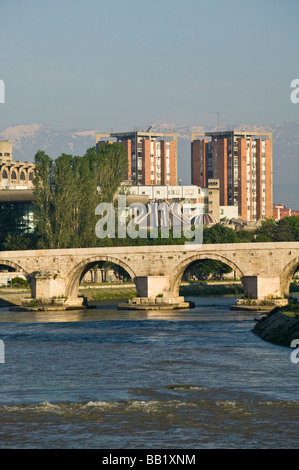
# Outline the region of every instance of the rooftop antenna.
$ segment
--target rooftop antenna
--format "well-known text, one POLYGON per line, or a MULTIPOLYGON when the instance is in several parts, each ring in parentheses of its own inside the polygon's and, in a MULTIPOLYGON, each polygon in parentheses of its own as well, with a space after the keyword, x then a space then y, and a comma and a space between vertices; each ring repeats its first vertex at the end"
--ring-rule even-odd
POLYGON ((218 112, 209 112, 212 113, 217 114, 217 129, 219 133, 220 125, 220 114, 223 114, 223 112, 222 112, 216 111, 218 112))

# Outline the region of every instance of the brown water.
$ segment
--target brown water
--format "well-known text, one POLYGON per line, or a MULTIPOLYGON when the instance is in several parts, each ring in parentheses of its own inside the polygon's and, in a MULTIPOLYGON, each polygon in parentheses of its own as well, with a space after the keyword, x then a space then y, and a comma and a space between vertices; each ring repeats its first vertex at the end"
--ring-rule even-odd
POLYGON ((154 311, 146 312, 118 311, 114 302, 103 302, 101 308, 77 312, 17 313, 2 310, 0 314, 0 339, 5 343, 5 363, 0 363, 0 448, 9 448, 179 449, 222 448, 298 448, 299 395, 298 390, 299 364, 293 364, 290 359, 292 349, 276 346, 263 341, 251 332, 257 314, 229 311, 229 305, 235 302, 235 297, 193 298, 197 308, 183 311, 154 311))

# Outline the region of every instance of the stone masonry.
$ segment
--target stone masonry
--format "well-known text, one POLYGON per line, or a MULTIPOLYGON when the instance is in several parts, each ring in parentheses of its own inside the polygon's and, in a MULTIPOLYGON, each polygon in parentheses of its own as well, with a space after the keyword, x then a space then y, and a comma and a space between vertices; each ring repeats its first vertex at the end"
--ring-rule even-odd
POLYGON ((287 298, 289 294, 289 286, 294 273, 299 264, 299 242, 293 242, 281 243, 245 243, 231 244, 160 246, 146 246, 106 248, 66 249, 0 252, 0 264, 13 267, 27 278, 30 284, 32 297, 49 303, 53 298, 64 299, 65 305, 74 306, 82 304, 82 299, 77 297, 80 280, 91 267, 101 261, 109 261, 121 266, 126 270, 135 283, 137 290, 137 298, 147 302, 158 298, 169 304, 178 302, 183 299, 179 296, 179 288, 183 274, 190 264, 198 260, 209 259, 220 260, 234 269, 242 281, 246 297, 260 301, 264 301, 271 298, 287 298))

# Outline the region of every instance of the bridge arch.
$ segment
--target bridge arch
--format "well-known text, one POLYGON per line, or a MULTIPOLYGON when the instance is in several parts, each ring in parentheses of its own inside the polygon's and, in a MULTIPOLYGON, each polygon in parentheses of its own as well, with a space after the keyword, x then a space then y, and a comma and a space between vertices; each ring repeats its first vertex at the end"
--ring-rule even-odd
POLYGON ((284 297, 287 298, 289 297, 289 291, 291 282, 295 273, 299 266, 299 256, 298 256, 287 264, 281 273, 280 277, 281 281, 281 292, 284 297))
POLYGON ((66 285, 66 296, 69 298, 77 298, 80 281, 87 272, 95 265, 100 262, 110 262, 123 268, 130 276, 133 282, 135 283, 136 274, 135 273, 130 266, 129 266, 121 260, 118 259, 111 256, 99 255, 100 256, 95 256, 84 259, 71 269, 67 276, 66 285))
POLYGON ((238 275, 241 280, 244 275, 240 268, 233 262, 229 259, 223 256, 216 253, 201 253, 192 256, 186 259, 179 264, 175 270, 173 275, 170 281, 170 295, 175 297, 179 296, 179 290, 183 275, 189 266, 196 262, 204 260, 214 260, 219 261, 227 265, 233 269, 238 275))
POLYGON ((22 266, 8 259, 0 259, 0 266, 6 266, 14 269, 15 271, 16 272, 21 274, 25 277, 29 284, 31 291, 31 296, 33 292, 32 278, 32 274, 27 272, 22 266))
POLYGON ((15 269, 16 272, 19 272, 25 276, 28 281, 29 275, 29 274, 23 267, 18 264, 10 260, 4 259, 0 259, 0 266, 7 266, 12 268, 15 269))

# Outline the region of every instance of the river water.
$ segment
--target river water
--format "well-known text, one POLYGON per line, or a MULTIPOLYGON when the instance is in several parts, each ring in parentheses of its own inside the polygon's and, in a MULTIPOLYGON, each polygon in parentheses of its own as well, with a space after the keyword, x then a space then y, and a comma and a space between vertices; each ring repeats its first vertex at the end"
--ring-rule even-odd
POLYGON ((18 313, 0 309, 0 338, 5 344, 5 362, 0 364, 0 448, 190 449, 223 448, 298 448, 299 394, 298 388, 299 364, 291 363, 290 356, 292 349, 273 345, 262 340, 251 332, 257 314, 229 310, 229 306, 235 302, 235 296, 189 298, 197 304, 194 309, 179 311, 117 311, 116 302, 102 302, 100 307, 84 311, 39 313, 32 312, 18 313))

